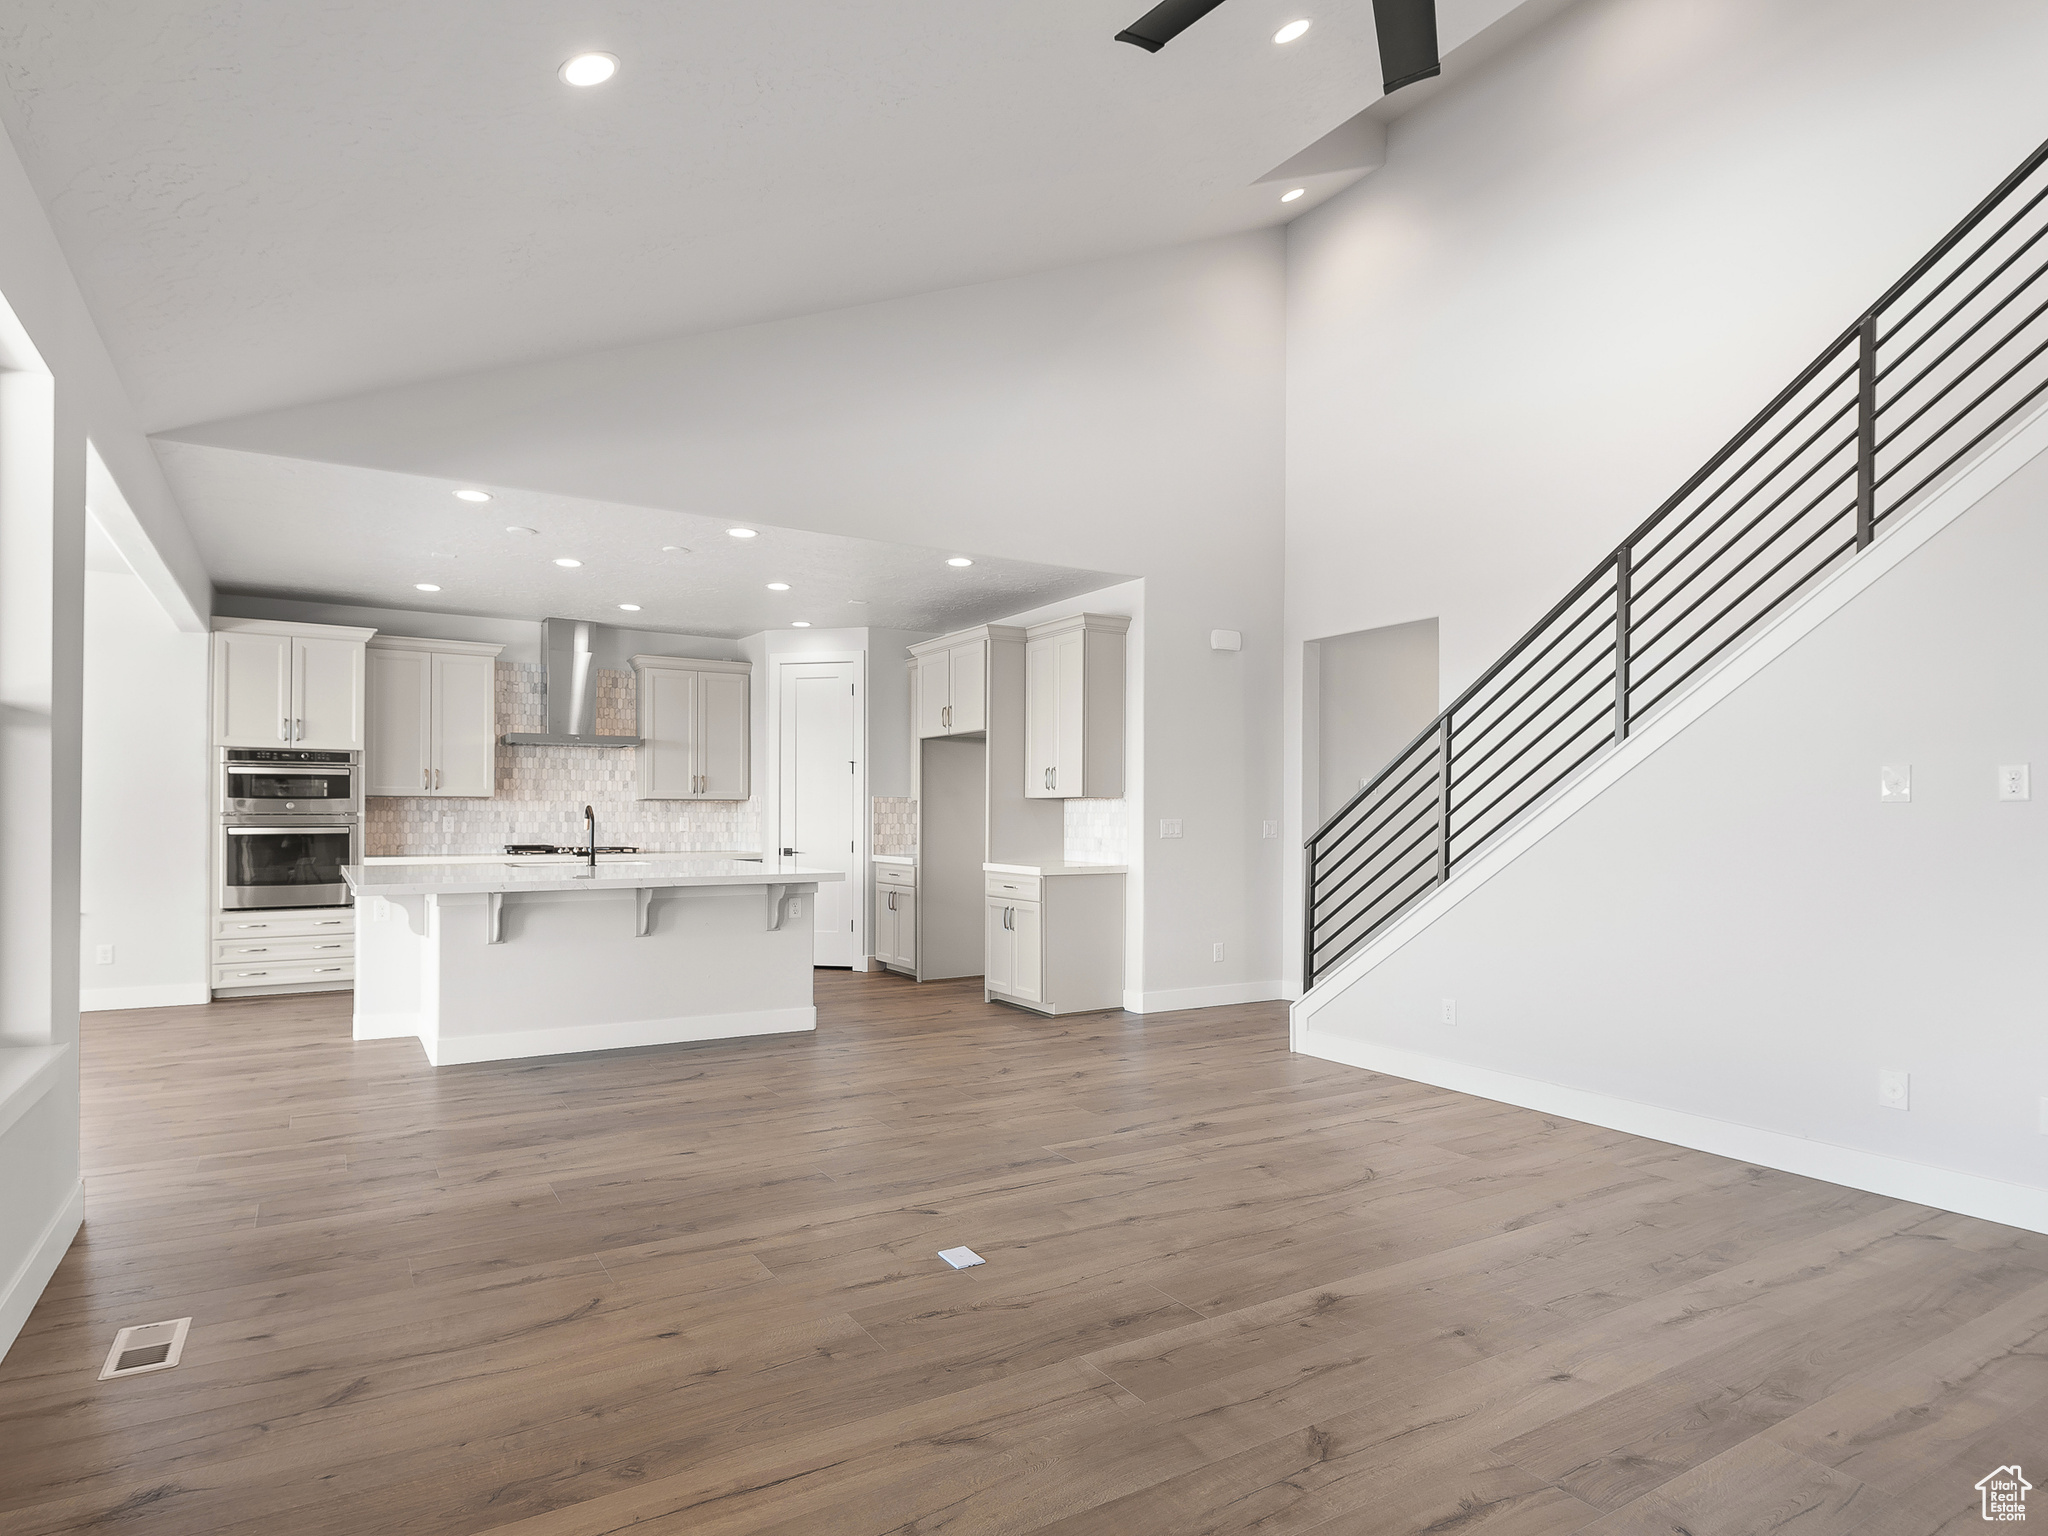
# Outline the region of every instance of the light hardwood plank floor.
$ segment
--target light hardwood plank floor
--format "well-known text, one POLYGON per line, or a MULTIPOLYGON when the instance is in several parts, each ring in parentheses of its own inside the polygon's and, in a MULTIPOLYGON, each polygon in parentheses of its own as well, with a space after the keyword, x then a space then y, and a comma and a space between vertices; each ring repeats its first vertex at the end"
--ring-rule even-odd
POLYGON ((1045 1020, 981 1002, 978 985, 820 972, 817 1034, 438 1070, 407 1040, 352 1044, 345 993, 86 1017, 84 1051, 88 1224, 0 1371, 0 1532, 113 1531, 165 1536, 354 1533, 1082 1533, 1564 1533, 1934 1533, 1980 1529, 1975 1480, 2012 1461, 2048 1472, 2048 1238, 1289 1054, 1283 1006, 1045 1020), (93 1380, 117 1326, 192 1315, 178 1369, 103 1385, 93 1380), (974 1246, 987 1266, 955 1273, 936 1250, 974 1246))

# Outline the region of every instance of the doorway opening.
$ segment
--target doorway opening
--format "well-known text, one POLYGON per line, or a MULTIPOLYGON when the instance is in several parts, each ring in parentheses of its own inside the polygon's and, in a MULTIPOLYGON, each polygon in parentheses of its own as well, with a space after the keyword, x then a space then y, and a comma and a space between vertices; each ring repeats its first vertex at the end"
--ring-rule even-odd
POLYGON ((1312 830, 1343 806, 1434 719, 1439 709, 1438 621, 1433 618, 1326 637, 1304 646, 1304 822, 1312 830))

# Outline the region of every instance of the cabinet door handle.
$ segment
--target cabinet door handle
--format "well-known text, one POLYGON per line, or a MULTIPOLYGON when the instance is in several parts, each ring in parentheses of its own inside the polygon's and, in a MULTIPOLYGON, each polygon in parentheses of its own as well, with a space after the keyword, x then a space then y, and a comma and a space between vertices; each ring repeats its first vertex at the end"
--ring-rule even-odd
POLYGON ((431 790, 431 770, 423 766, 422 774, 423 782, 423 790, 431 790))
POLYGON ((303 717, 296 719, 295 740, 303 740, 306 733, 304 727, 303 717))
POLYGON ((438 790, 443 787, 443 770, 437 767, 433 770, 434 774, 434 788, 438 790))
POLYGON ((291 720, 289 716, 281 718, 279 741, 289 741, 291 720))
POLYGON ((332 950, 344 947, 343 944, 335 943, 333 944, 324 944, 316 947, 323 950, 332 950))

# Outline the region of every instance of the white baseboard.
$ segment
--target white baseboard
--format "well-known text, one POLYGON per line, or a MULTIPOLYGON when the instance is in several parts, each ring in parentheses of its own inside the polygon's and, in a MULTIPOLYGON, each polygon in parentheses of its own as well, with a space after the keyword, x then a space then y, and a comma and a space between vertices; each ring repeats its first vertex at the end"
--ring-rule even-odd
POLYGON ((1293 1047, 1303 1054, 1825 1181, 2034 1231, 2048 1234, 2048 1190, 1917 1163, 1884 1155, 1478 1067, 1453 1060, 1308 1030, 1297 1023, 1293 1047))
POLYGON ((796 1007, 483 1034, 445 1035, 424 1041, 430 1062, 437 1066, 814 1030, 817 1022, 815 1006, 796 1007))
POLYGON ((49 1280, 80 1229, 84 1216, 84 1189, 82 1180, 48 1223, 0 1293, 0 1359, 4 1357, 20 1333, 49 1280))
POLYGON ((115 987, 89 987, 80 989, 80 1011, 107 1011, 205 1004, 211 1000, 211 989, 203 982, 115 987))
POLYGON ((1289 1000, 1292 992, 1286 983, 1275 979, 1143 992, 1126 990, 1123 1005, 1126 1011, 1141 1013, 1176 1011, 1259 1002, 1289 1000))

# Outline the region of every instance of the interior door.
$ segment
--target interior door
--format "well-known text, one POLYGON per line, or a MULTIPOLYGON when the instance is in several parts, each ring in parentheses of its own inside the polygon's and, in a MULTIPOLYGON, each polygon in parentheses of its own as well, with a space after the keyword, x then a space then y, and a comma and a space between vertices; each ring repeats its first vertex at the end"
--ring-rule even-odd
POLYGON ((214 636, 214 679, 215 739, 217 745, 271 747, 290 742, 292 642, 289 636, 220 630, 214 636))
POLYGON ((432 654, 434 792, 444 795, 487 797, 494 795, 496 738, 494 698, 495 661, 488 656, 432 654))
POLYGON ((917 735, 920 739, 949 734, 948 721, 952 693, 950 652, 939 651, 917 657, 917 735))
POLYGON ((366 794, 378 796, 421 796, 431 790, 432 709, 431 656, 422 651, 371 649, 367 654, 367 745, 365 753, 366 794))
POLYGON ((363 744, 365 645, 360 641, 297 637, 291 641, 294 657, 294 718, 298 725, 296 746, 333 750, 359 750, 363 744))
POLYGON ((787 662, 779 664, 779 761, 778 853, 807 868, 839 870, 846 878, 820 884, 811 908, 815 918, 815 965, 851 967, 856 957, 854 877, 860 866, 856 844, 861 787, 858 700, 859 662, 787 662))
POLYGON ((741 801, 750 795, 749 675, 736 673, 707 672, 697 674, 697 771, 699 775, 698 797, 741 801))

